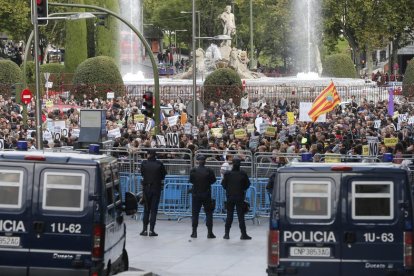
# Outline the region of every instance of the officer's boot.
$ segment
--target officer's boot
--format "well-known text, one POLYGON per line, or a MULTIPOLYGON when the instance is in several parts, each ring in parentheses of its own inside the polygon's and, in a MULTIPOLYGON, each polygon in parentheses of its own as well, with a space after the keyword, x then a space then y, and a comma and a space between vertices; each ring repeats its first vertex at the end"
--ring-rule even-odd
POLYGON ((225 236, 224 234, 223 239, 230 239, 229 235, 230 229, 229 227, 225 227, 225 236))
POLYGON ((191 238, 197 238, 197 227, 193 227, 192 234, 191 233, 191 238))
POLYGON ((142 236, 148 236, 147 225, 144 224, 143 227, 143 229, 141 233, 139 234, 142 236))
POLYGON ((208 229, 208 233, 207 237, 208 239, 212 239, 216 238, 216 237, 213 232, 212 230, 212 226, 209 226, 208 229))
POLYGON ((247 235, 246 231, 243 231, 240 238, 242 240, 251 240, 252 238, 251 237, 247 235))
POLYGON ((150 229, 149 236, 155 237, 153 236, 158 236, 158 235, 154 230, 154 226, 151 226, 150 229))

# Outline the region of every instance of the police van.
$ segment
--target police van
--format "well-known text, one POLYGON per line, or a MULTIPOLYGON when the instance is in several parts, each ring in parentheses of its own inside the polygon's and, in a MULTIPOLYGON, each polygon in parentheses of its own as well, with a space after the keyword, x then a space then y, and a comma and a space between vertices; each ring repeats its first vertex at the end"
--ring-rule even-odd
POLYGON ((109 156, 75 153, 32 151, 0 152, 0 275, 27 275, 92 276, 107 275, 128 269, 128 256, 125 248, 126 228, 121 211, 126 210, 130 215, 138 208, 128 194, 132 206, 122 207, 120 195, 118 166, 115 158, 109 156))
POLYGON ((343 276, 380 275, 413 275, 413 220, 411 184, 408 171, 400 166, 389 163, 310 163, 292 162, 276 172, 272 193, 269 234, 268 235, 268 275, 339 275, 343 276))

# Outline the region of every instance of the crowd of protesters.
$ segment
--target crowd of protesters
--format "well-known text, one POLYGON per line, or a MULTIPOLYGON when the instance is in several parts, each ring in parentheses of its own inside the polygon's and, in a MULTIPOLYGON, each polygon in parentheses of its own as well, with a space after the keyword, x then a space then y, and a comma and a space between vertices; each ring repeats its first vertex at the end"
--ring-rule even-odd
MULTIPOLYGON (((164 114, 160 129, 162 135, 168 132, 179 133, 179 148, 187 148, 194 152, 198 149, 232 151, 239 152, 241 157, 245 151, 260 152, 271 152, 276 155, 283 154, 309 152, 316 154, 336 153, 343 154, 362 155, 363 145, 367 145, 369 137, 377 137, 380 144, 378 154, 391 153, 399 155, 412 153, 414 149, 414 139, 412 127, 414 112, 412 105, 402 97, 394 105, 394 115, 388 115, 388 100, 374 102, 364 99, 358 100, 353 96, 344 104, 338 105, 335 110, 326 114, 326 122, 299 122, 299 103, 282 100, 275 102, 263 102, 240 107, 231 100, 205 103, 205 109, 197 119, 197 132, 185 135, 184 126, 193 119, 187 112, 185 104, 179 99, 160 102, 164 114), (277 128, 274 135, 259 133, 258 125, 264 123, 277 128), (384 143, 384 138, 398 138, 396 145, 388 146, 384 143), (244 137, 236 137, 235 132, 239 129, 249 130, 244 137), (178 120, 173 126, 169 125, 168 117, 179 115, 178 120), (258 143, 252 146, 250 136, 258 137, 258 143), (288 121, 288 112, 292 112, 295 118, 293 122, 288 121), (211 130, 221 128, 221 132, 217 135, 211 130)), ((158 148, 156 137, 153 132, 137 127, 136 115, 140 115, 142 100, 138 97, 126 97, 107 100, 101 99, 88 99, 86 95, 83 101, 76 101, 73 96, 63 100, 57 96, 54 100, 54 106, 65 105, 66 109, 55 109, 44 106, 42 115, 43 129, 47 128, 48 123, 58 120, 64 121, 69 134, 56 139, 46 139, 42 142, 45 148, 73 146, 78 138, 74 130, 79 129, 80 108, 106 109, 106 127, 108 132, 119 129, 118 135, 109 138, 114 140, 113 148, 125 148, 126 151, 133 152, 143 148, 158 148)), ((28 106, 27 125, 23 124, 22 107, 10 99, 5 99, 0 94, 0 139, 4 139, 4 149, 15 149, 19 140, 28 140, 28 148, 36 148, 36 139, 35 104, 33 100, 28 106)), ((148 119, 140 123, 146 127, 148 119)))

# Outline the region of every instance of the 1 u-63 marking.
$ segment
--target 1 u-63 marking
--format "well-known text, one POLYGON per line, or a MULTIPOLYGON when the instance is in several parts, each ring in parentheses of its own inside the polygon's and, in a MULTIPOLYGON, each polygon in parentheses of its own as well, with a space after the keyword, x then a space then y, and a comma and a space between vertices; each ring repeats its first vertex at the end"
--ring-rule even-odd
POLYGON ((373 242, 380 241, 385 243, 394 241, 394 234, 392 233, 382 233, 377 235, 376 233, 366 233, 363 235, 365 242, 373 242))

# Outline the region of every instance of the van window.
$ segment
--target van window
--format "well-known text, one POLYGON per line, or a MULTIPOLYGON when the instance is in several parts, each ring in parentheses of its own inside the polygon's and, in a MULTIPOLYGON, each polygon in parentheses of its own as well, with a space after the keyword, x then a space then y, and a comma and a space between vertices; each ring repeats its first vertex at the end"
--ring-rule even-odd
POLYGON ((23 171, 5 170, 0 170, 0 208, 15 209, 20 209, 22 205, 23 185, 23 171))
POLYGON ((331 218, 331 182, 327 181, 291 181, 289 186, 290 191, 289 214, 290 218, 297 219, 327 219, 331 218))
POLYGON ((358 181, 360 182, 352 182, 352 219, 357 220, 380 220, 378 219, 388 220, 393 219, 394 213, 393 182, 383 182, 379 181, 371 182, 365 181, 367 182, 358 181))
POLYGON ((43 199, 42 208, 45 210, 54 210, 77 211, 82 211, 84 207, 85 179, 85 175, 81 173, 45 172, 43 180, 43 199))

